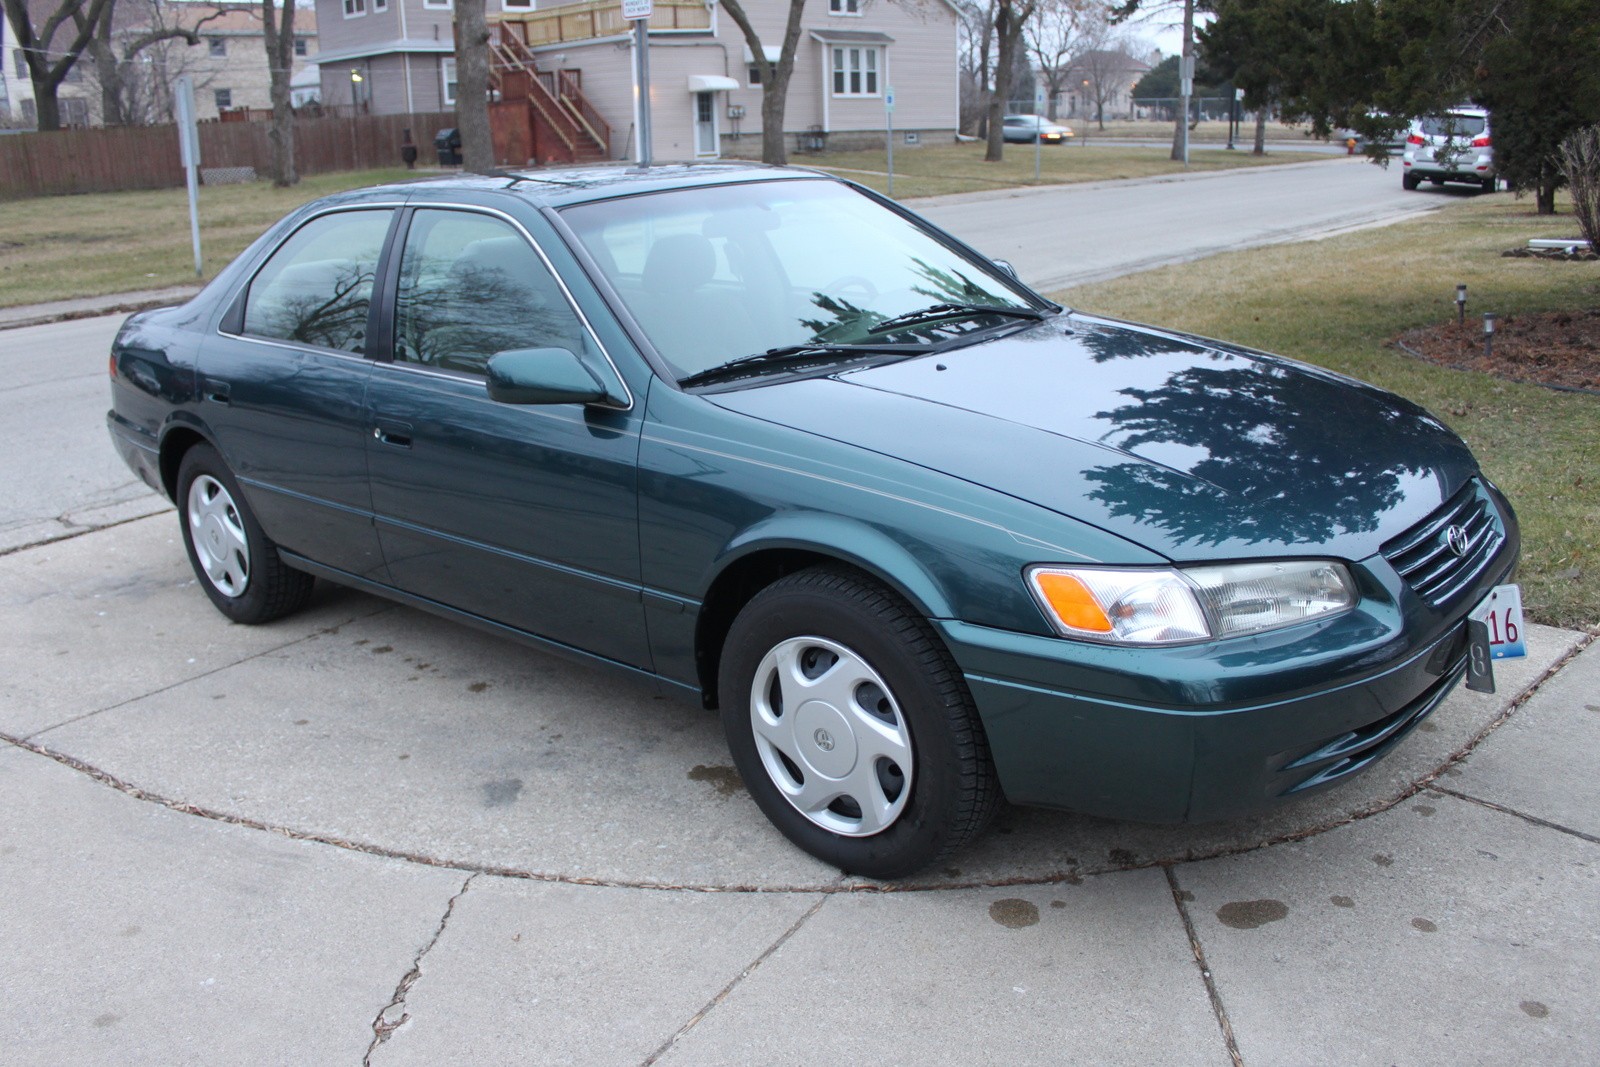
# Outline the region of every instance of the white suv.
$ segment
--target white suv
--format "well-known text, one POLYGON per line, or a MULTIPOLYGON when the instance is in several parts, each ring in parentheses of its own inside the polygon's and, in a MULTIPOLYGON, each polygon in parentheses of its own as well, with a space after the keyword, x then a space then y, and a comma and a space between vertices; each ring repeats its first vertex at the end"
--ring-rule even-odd
POLYGON ((1458 107, 1438 115, 1425 117, 1413 122, 1404 146, 1402 179, 1405 190, 1415 190, 1424 179, 1438 185, 1448 181, 1476 183, 1489 191, 1495 190, 1496 179, 1488 112, 1480 108, 1458 107))

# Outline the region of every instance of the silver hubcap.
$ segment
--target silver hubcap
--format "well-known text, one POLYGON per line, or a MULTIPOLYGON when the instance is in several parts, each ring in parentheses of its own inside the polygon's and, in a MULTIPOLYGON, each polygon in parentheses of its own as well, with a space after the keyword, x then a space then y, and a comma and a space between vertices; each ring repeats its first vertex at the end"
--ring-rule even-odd
POLYGON ((767 774, 790 804, 811 822, 828 831, 845 836, 868 837, 887 829, 902 813, 909 797, 913 768, 911 738, 904 719, 886 684, 864 659, 845 646, 821 637, 787 639, 768 652, 756 670, 751 697, 751 719, 758 751, 767 774))
POLYGON ((200 475, 191 483, 187 504, 187 519, 196 555, 208 580, 219 592, 229 597, 237 597, 243 594, 248 584, 250 572, 249 550, 244 527, 235 502, 222 483, 207 475, 200 475))

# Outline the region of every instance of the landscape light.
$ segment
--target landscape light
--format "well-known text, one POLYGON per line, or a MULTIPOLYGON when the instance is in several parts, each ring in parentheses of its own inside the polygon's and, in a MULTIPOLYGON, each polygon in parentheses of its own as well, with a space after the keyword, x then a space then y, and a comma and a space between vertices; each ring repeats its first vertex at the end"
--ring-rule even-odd
POLYGON ((1489 312, 1483 315, 1483 330, 1485 338, 1485 358, 1490 358, 1492 354, 1492 344, 1497 322, 1497 313, 1489 312))
POLYGON ((1467 286, 1464 284, 1457 284, 1455 292, 1455 301, 1458 307, 1458 325, 1464 325, 1464 311, 1467 299, 1467 286))

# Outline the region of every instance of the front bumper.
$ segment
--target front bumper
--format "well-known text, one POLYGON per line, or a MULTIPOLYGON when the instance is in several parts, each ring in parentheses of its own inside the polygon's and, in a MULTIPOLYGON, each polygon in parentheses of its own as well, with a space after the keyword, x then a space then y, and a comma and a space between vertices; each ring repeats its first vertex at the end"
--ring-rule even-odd
POLYGON ((1465 616, 1491 588, 1509 579, 1520 548, 1515 518, 1495 493, 1506 538, 1471 583, 1458 587, 1445 605, 1430 605, 1380 554, 1353 566, 1362 597, 1355 609, 1333 619, 1246 638, 1170 648, 1116 648, 947 621, 938 623, 974 697, 1003 788, 1014 803, 1067 809, 1097 816, 1160 823, 1203 822, 1242 816, 1344 781, 1379 761, 1442 702, 1466 672, 1465 616))

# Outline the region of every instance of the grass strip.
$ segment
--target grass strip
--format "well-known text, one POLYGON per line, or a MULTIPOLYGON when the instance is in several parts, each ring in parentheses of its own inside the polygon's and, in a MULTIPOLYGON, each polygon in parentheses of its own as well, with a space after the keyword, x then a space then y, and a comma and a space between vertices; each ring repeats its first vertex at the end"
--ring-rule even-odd
POLYGON ((1231 253, 1055 294, 1062 302, 1083 310, 1160 324, 1277 352, 1362 379, 1412 399, 1446 422, 1469 443, 1489 477, 1509 495, 1522 523, 1524 546, 1520 575, 1528 617, 1550 625, 1592 629, 1600 620, 1600 399, 1421 363, 1389 344, 1406 330, 1455 318, 1454 286, 1467 283, 1471 318, 1492 310, 1503 317, 1533 312, 1589 309, 1600 306, 1600 264, 1503 258, 1500 253, 1534 238, 1574 230, 1569 206, 1558 218, 1534 216, 1531 203, 1502 194, 1468 199, 1412 222, 1310 242, 1231 253))

